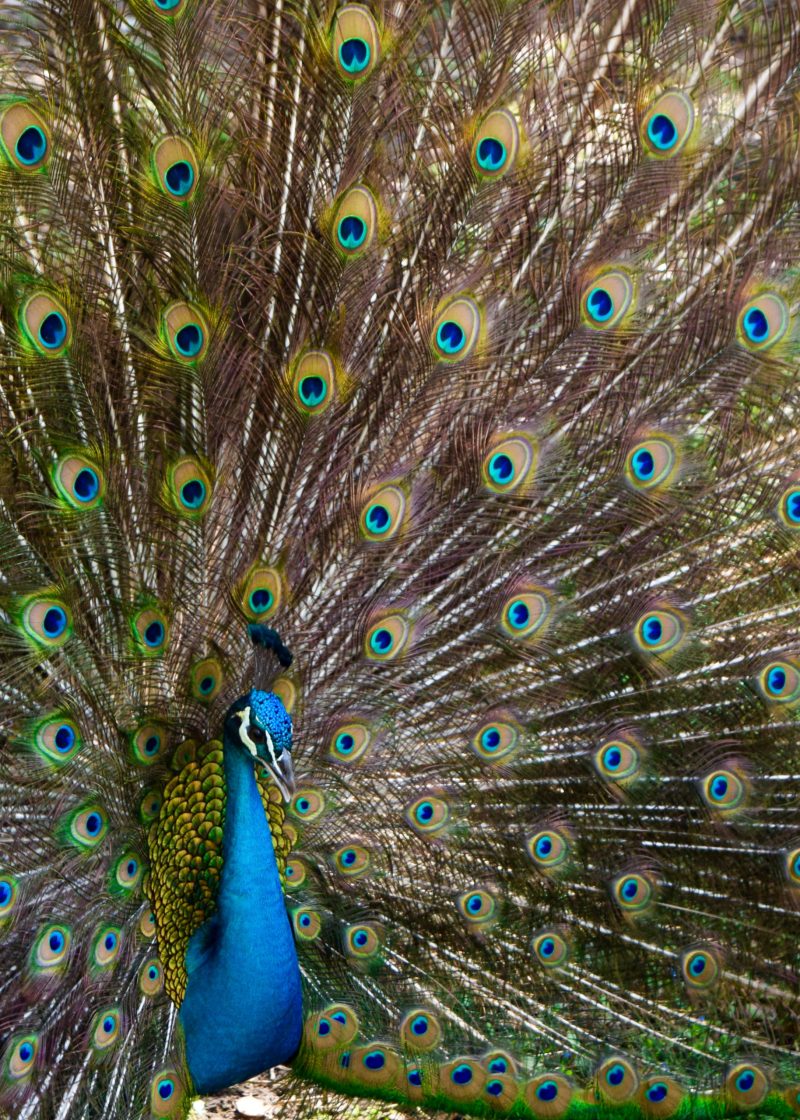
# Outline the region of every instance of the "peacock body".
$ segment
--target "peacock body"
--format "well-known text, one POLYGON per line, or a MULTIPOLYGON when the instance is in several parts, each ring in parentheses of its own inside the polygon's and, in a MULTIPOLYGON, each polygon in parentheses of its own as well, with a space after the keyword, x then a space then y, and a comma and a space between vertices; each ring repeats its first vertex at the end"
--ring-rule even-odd
POLYGON ((800 1113, 800 747, 800 438, 798 434, 800 11, 790 0, 324 2, 320 0, 6 0, 0 131, 0 1113, 13 1120, 185 1117, 192 1098, 288 1062, 287 1116, 349 1110, 359 1096, 479 1117, 786 1118, 800 1113))

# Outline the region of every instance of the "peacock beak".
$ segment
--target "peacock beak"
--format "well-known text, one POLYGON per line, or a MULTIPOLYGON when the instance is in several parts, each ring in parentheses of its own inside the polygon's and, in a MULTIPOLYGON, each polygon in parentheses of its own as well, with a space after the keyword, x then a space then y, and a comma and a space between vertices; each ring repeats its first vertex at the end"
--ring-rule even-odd
POLYGON ((285 801, 289 803, 295 791, 295 783, 293 765, 290 753, 284 749, 278 758, 266 762, 266 768, 276 783, 285 801))

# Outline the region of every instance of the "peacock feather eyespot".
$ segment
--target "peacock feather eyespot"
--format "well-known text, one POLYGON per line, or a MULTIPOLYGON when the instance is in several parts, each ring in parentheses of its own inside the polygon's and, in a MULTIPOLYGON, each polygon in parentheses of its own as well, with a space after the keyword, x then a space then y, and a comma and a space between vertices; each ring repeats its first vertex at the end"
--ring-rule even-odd
POLYGON ((10 1038, 6 1047, 3 1062, 3 1072, 7 1080, 13 1084, 31 1076, 34 1070, 39 1049, 39 1036, 35 1034, 26 1034, 24 1035, 15 1035, 10 1038))
POLYGON ((364 638, 364 654, 368 659, 379 662, 396 660, 407 652, 412 636, 412 626, 405 616, 397 611, 384 615, 370 625, 364 638))
POLYGON ((190 669, 190 691, 193 698, 203 703, 211 703, 219 694, 224 684, 224 674, 221 662, 216 657, 207 657, 194 664, 190 669))
POLYGON ((488 1077, 487 1072, 478 1061, 467 1057, 457 1057, 441 1065, 439 1071, 439 1091, 452 1103, 466 1103, 476 1100, 483 1094, 488 1077))
POLYGON ((139 804, 139 818, 142 824, 148 826, 158 819, 163 802, 163 798, 159 789, 151 789, 144 792, 139 804))
POLYGON ((168 1117, 184 1117, 187 1107, 186 1094, 177 1071, 168 1067, 156 1074, 151 1083, 150 1100, 150 1109, 152 1117, 156 1120, 168 1117))
POLYGON ((325 350, 307 350, 290 369, 291 386, 295 404, 301 413, 310 416, 316 416, 325 411, 335 401, 336 379, 336 367, 332 356, 325 350))
POLYGON ((0 870, 0 923, 9 918, 13 913, 18 897, 18 883, 15 877, 4 871, 0 870))
POLYGON ((790 322, 790 315, 787 305, 781 296, 774 292, 764 292, 744 305, 738 316, 736 332, 738 341, 747 349, 756 352, 769 350, 786 335, 790 322))
POLYGON ((145 961, 139 971, 139 989, 144 996, 151 998, 161 993, 164 985, 163 970, 158 957, 152 957, 145 961))
POLYGON ((370 748, 373 738, 373 730, 365 723, 355 721, 340 726, 334 731, 330 739, 329 756, 333 761, 348 764, 353 764, 364 758, 370 748))
POLYGON ((292 857, 287 859, 284 873, 284 883, 287 890, 298 890, 306 885, 308 878, 308 869, 304 861, 298 857, 292 857))
POLYGON ((195 457, 186 456, 174 463, 167 472, 164 482, 162 496, 166 506, 178 515, 191 520, 199 520, 207 513, 212 495, 212 483, 210 473, 195 457))
POLYGON ((646 655, 671 656, 684 646, 688 637, 688 621, 684 613, 675 608, 667 606, 646 611, 636 622, 633 632, 634 641, 637 649, 646 655))
POLYGON ((292 924, 296 937, 302 941, 309 942, 317 939, 322 929, 322 920, 318 911, 308 907, 303 907, 292 911, 292 924))
POLYGON ((685 148, 694 131, 696 116, 694 106, 690 98, 681 91, 673 90, 662 94, 650 107, 642 120, 641 133, 643 144, 648 154, 657 158, 672 158, 685 148))
POLYGON ((345 927, 343 940, 346 954, 356 960, 368 960, 376 958, 382 949, 382 933, 379 927, 370 923, 358 923, 345 927))
POLYGON ((788 529, 794 531, 800 530, 800 485, 796 481, 783 492, 778 503, 778 519, 788 529))
POLYGON ((442 1032, 441 1025, 437 1017, 430 1011, 420 1008, 414 1008, 406 1014, 401 1022, 399 1029, 400 1040, 404 1049, 416 1052, 426 1052, 434 1049, 441 1042, 442 1032))
POLYGON ((67 814, 63 821, 66 841, 80 849, 87 850, 93 849, 103 841, 108 829, 108 820, 105 811, 98 805, 91 803, 89 805, 80 807, 67 814))
POLYGON ((199 167, 196 154, 191 144, 184 138, 177 136, 166 136, 154 145, 151 155, 151 165, 155 181, 164 194, 173 201, 180 203, 188 202, 194 194, 198 184, 199 167))
POLYGON ((450 810, 447 802, 440 798, 431 795, 420 798, 407 807, 405 814, 406 820, 417 833, 424 836, 440 834, 450 824, 450 810))
POLYGON ((800 888, 800 848, 796 848, 783 853, 784 872, 790 885, 795 888, 800 888))
POLYGON ((800 705, 800 666, 792 659, 786 658, 772 661, 766 664, 759 674, 757 681, 758 688, 765 699, 770 703, 787 707, 791 710, 800 705))
POLYGON ((147 606, 134 615, 131 620, 131 628, 134 641, 134 646, 138 653, 146 657, 156 657, 163 654, 167 644, 169 632, 166 617, 156 606, 147 606))
POLYGON ((360 185, 352 187, 343 193, 335 206, 332 222, 334 246, 338 252, 347 258, 354 258, 360 256, 368 250, 376 238, 378 227, 378 209, 374 195, 367 187, 360 185))
POLYGON ((152 939, 156 935, 155 916, 148 905, 142 912, 138 924, 138 928, 141 935, 148 940, 152 939))
POLYGON ((359 529, 364 540, 371 542, 383 542, 395 538, 403 528, 408 510, 408 503, 405 493, 398 485, 393 484, 382 486, 372 492, 362 506, 359 518, 359 529))
POLYGON ((525 840, 528 854, 538 869, 546 873, 552 873, 558 870, 562 870, 570 857, 570 845, 571 835, 563 828, 547 828, 539 831, 525 840))
POLYGON ((599 274, 585 287, 581 299, 581 312, 584 323, 592 329, 605 330, 620 326, 634 307, 635 299, 635 292, 633 280, 629 274, 619 269, 610 269, 599 274))
POLYGON ((523 1099, 535 1117, 545 1120, 559 1120, 570 1108, 575 1091, 571 1083, 562 1075, 545 1073, 535 1077, 528 1082, 523 1091, 523 1099))
POLYGON ((53 468, 51 476, 54 489, 66 506, 74 510, 88 510, 96 508, 102 501, 105 491, 105 481, 103 473, 95 462, 82 453, 74 452, 60 457, 53 468))
POLYGON ((595 1084, 599 1094, 610 1102, 619 1103, 628 1100, 637 1092, 639 1085, 639 1078, 631 1063, 619 1056, 613 1056, 604 1060, 599 1066, 595 1075, 595 1084))
POLYGON ((133 760, 141 766, 149 766, 159 761, 163 761, 169 745, 169 740, 165 728, 160 724, 153 722, 147 722, 131 733, 129 738, 133 760))
POLYGON ((522 588, 506 600, 502 607, 500 615, 500 625, 502 632, 512 640, 529 643, 542 636, 549 626, 553 611, 553 599, 550 592, 540 587, 531 586, 522 588))
POLYGON ((126 850, 112 864, 109 877, 109 890, 111 894, 120 897, 129 897, 134 893, 141 883, 145 869, 139 856, 134 851, 126 850))
POLYGON ((5 105, 0 111, 0 147, 7 162, 18 171, 27 174, 35 173, 43 169, 49 161, 51 150, 51 140, 49 130, 41 116, 29 105, 23 101, 16 101, 5 105))
POLYGON ((274 567, 255 565, 249 572, 237 593, 236 597, 247 619, 256 622, 265 622, 276 614, 284 600, 284 586, 280 571, 274 567))
POLYGON ((546 969, 556 969, 564 967, 569 961, 570 953, 570 945, 559 930, 551 928, 545 928, 535 933, 531 940, 531 950, 537 961, 546 969))
POLYGON ((303 823, 307 824, 318 820, 324 813, 326 809, 326 803, 325 798, 321 790, 309 787, 304 787, 297 790, 289 803, 288 810, 290 814, 303 823))
POLYGON ((121 1036, 122 1024, 122 1017, 120 1009, 116 1007, 110 1007, 97 1012, 92 1021, 89 1031, 91 1049, 97 1053, 110 1049, 118 1042, 121 1036))
POLYGON ((297 705, 300 694, 299 686, 296 680, 289 676, 281 676, 276 678, 272 685, 272 692, 281 702, 286 712, 290 714, 294 712, 297 705))
POLYGON ((517 752, 521 744, 521 736, 522 730, 519 724, 506 715, 501 719, 499 711, 494 718, 490 718, 477 729, 470 742, 473 752, 483 761, 493 764, 506 762, 517 752))
POLYGON ((189 0, 146 0, 148 6, 160 16, 165 18, 174 19, 181 15, 186 10, 189 0))
POLYGON ((375 1088, 396 1085, 401 1069, 401 1063, 398 1055, 391 1047, 379 1042, 372 1042, 356 1048, 351 1053, 348 1069, 350 1077, 365 1086, 375 1088))
POLYGON ((61 302, 48 292, 37 290, 26 297, 19 309, 19 322, 24 340, 40 355, 47 358, 55 358, 61 356, 68 348, 72 340, 72 323, 67 311, 61 302))
POLYGON ((338 73, 345 81, 352 83, 362 80, 370 74, 380 59, 381 49, 381 41, 379 28, 372 14, 367 7, 356 3, 348 3, 339 9, 335 17, 331 34, 331 50, 338 73))
POLYGON ((535 441, 524 432, 502 434, 496 438, 483 460, 481 470, 483 486, 494 494, 505 494, 522 491, 534 481, 538 454, 538 449, 535 441))
POLYGON ((482 326, 482 315, 477 302, 470 296, 463 294, 445 300, 437 310, 432 333, 431 344, 434 354, 440 361, 451 362, 460 361, 470 356, 477 346, 482 326))
POLYGON ((461 894, 457 900, 457 907, 462 916, 470 925, 479 929, 489 928, 498 916, 498 908, 497 901, 489 891, 481 888, 475 888, 461 894))
POLYGON ((510 171, 515 165, 520 145, 520 130, 516 119, 512 112, 506 109, 498 109, 488 114, 478 129, 472 148, 472 159, 473 167, 479 177, 489 179, 499 179, 510 171))
POLYGON ((635 490, 644 491, 656 491, 668 489, 676 480, 680 465, 680 455, 678 443, 670 438, 662 435, 649 437, 633 447, 626 457, 624 473, 626 482, 635 490))
POLYGON ((161 324, 166 343, 173 357, 182 364, 189 365, 199 363, 207 354, 210 336, 210 332, 205 316, 196 305, 179 299, 167 306, 162 313, 161 324))
POLYGON ((350 1044, 359 1032, 359 1020, 353 1008, 346 1004, 331 1004, 321 1012, 309 1014, 306 1019, 304 1030, 306 1039, 314 1049, 323 1050, 340 1049, 350 1044))
POLYGON ((35 725, 32 738, 34 747, 45 760, 58 766, 70 761, 83 746, 83 740, 78 726, 71 717, 58 713, 50 713, 46 718, 35 725))
POLYGON ((649 1077, 641 1083, 639 1093, 639 1102, 645 1114, 652 1117, 665 1118, 673 1116, 680 1108, 684 1100, 684 1093, 680 1085, 671 1078, 659 1075, 649 1077))
POLYGON ((611 892, 612 898, 625 916, 634 919, 638 919, 653 909, 657 900, 657 883, 653 875, 633 872, 619 875, 611 881, 611 892))
POLYGON ((707 807, 721 816, 734 815, 745 806, 749 790, 747 781, 742 773, 738 772, 732 767, 724 767, 712 771, 700 780, 699 785, 700 794, 707 807))
POLYGON ((361 845, 354 844, 343 846, 334 852, 332 858, 335 869, 341 874, 348 878, 356 878, 367 874, 371 869, 371 856, 369 851, 361 845))
POLYGON ((617 783, 622 786, 632 781, 642 773, 643 748, 637 737, 631 732, 625 732, 611 737, 600 745, 594 753, 593 760, 596 771, 604 781, 617 783))
POLYGON ((73 630, 72 613, 64 600, 57 596, 43 592, 23 599, 20 615, 22 630, 35 646, 54 649, 63 646, 71 637, 73 630))
POLYGON ((769 1090, 769 1083, 764 1071, 753 1063, 743 1062, 735 1064, 727 1073, 724 1082, 724 1091, 726 1096, 740 1108, 745 1109, 752 1109, 758 1107, 764 1100, 769 1090))
POLYGON ((72 932, 68 926, 61 924, 47 924, 38 934, 32 946, 30 954, 30 965, 34 971, 41 974, 56 971, 62 971, 68 962, 72 940, 72 932))
POLYGON ((98 971, 110 970, 117 962, 122 946, 122 933, 119 927, 113 926, 101 926, 93 935, 90 957, 90 962, 93 970, 98 971))
POLYGON ((683 951, 681 955, 681 969, 683 978, 687 987, 696 991, 710 990, 719 982, 721 975, 722 962, 716 950, 707 945, 694 945, 683 951))

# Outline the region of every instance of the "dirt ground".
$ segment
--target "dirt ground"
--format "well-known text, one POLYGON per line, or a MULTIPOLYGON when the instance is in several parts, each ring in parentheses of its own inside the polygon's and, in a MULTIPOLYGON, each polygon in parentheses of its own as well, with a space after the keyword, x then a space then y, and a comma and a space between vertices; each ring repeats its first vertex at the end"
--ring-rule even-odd
POLYGON ((189 1120, 248 1120, 252 1117, 271 1117, 276 1114, 277 1098, 272 1089, 273 1080, 268 1072, 224 1093, 205 1098, 203 1102, 196 1102, 195 1111, 189 1120), (258 1110, 259 1104, 264 1111, 258 1110))

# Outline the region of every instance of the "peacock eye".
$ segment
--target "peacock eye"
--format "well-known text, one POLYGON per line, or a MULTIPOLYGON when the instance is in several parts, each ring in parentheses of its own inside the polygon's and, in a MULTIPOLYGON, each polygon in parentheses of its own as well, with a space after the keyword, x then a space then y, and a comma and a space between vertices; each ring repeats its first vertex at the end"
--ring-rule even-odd
POLYGON ((337 14, 332 30, 332 53, 340 76, 351 83, 364 78, 372 71, 380 56, 380 33, 374 18, 367 8, 357 3, 343 5, 337 14))
POLYGON ((252 724, 250 724, 248 728, 248 735, 255 743, 264 743, 266 739, 264 730, 257 726, 252 724))

